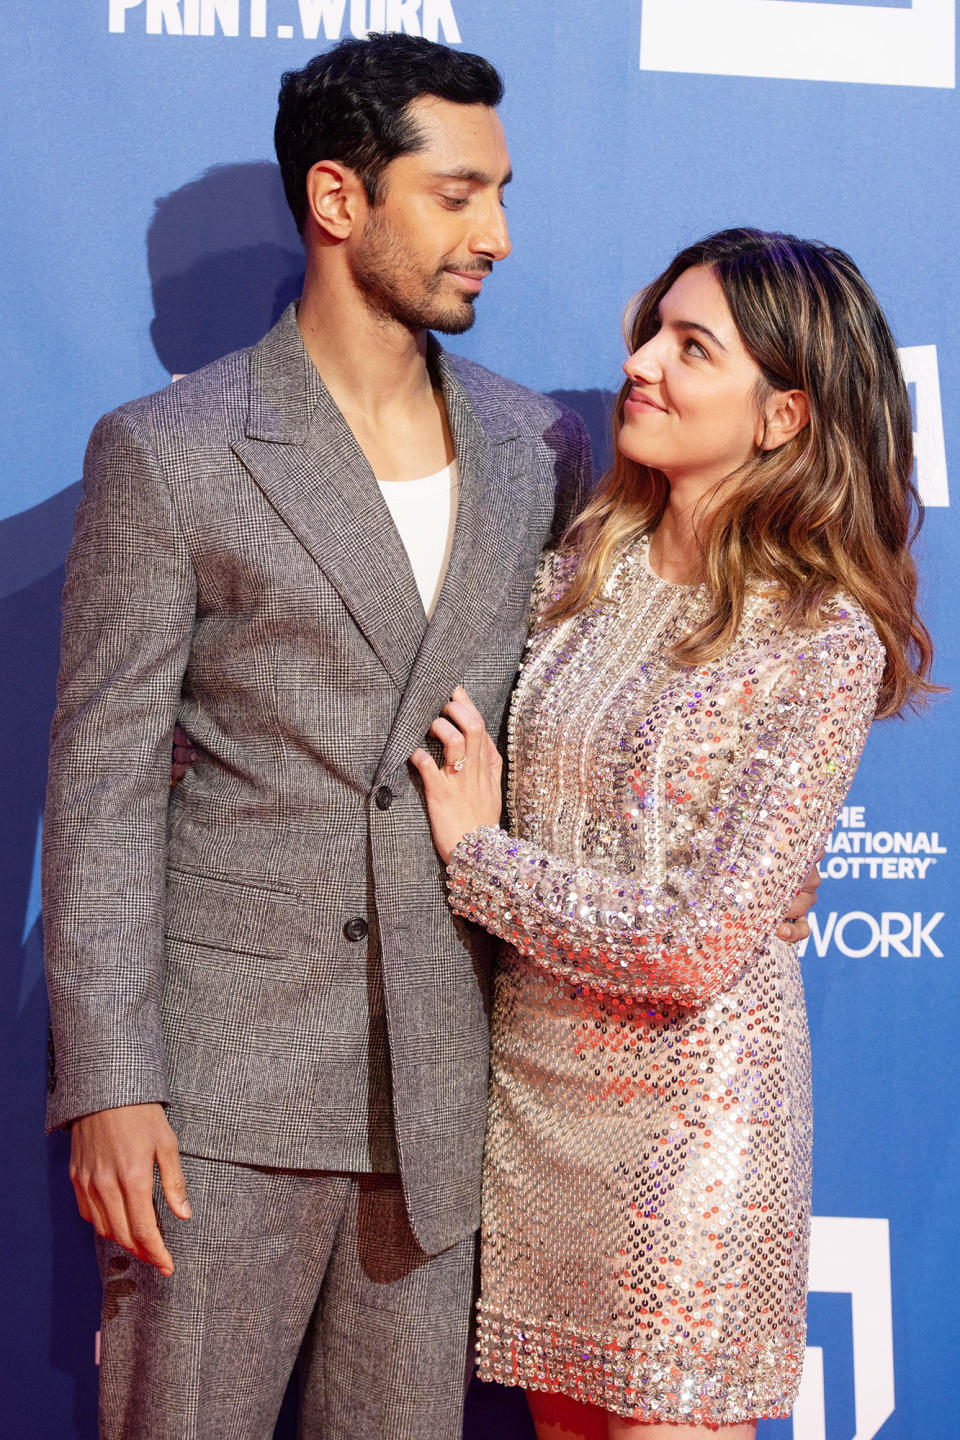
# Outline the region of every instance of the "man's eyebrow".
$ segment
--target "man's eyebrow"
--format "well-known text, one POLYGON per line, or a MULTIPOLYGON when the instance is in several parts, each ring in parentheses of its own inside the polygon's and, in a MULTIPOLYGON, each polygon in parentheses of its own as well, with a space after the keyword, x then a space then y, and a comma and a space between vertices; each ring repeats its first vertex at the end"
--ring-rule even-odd
POLYGON ((465 166, 461 166, 432 173, 435 179, 453 179, 464 180, 484 185, 498 184, 500 186, 504 186, 513 180, 513 171, 509 171, 499 182, 491 173, 465 166))
MULTIPOLYGON (((707 327, 699 322, 683 319, 677 319, 669 322, 672 328, 680 330, 691 330, 705 335, 725 353, 728 353, 727 348, 719 338, 707 327)), ((663 323, 658 307, 657 318, 663 323)))

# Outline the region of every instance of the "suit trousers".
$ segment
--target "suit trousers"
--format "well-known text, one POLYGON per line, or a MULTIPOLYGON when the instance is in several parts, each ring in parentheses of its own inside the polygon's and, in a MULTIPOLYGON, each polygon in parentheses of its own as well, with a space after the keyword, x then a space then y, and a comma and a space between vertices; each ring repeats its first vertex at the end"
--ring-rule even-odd
POLYGON ((184 1223, 170 1213, 157 1186, 155 1201, 176 1271, 168 1279, 111 1243, 99 1242, 103 1300, 99 1430, 104 1440, 269 1440, 294 1366, 300 1380, 300 1437, 314 1440, 460 1440, 467 1340, 475 1270, 474 1236, 432 1257, 422 1251, 410 1227, 399 1176, 274 1170, 184 1155, 182 1159, 194 1219, 184 1223))

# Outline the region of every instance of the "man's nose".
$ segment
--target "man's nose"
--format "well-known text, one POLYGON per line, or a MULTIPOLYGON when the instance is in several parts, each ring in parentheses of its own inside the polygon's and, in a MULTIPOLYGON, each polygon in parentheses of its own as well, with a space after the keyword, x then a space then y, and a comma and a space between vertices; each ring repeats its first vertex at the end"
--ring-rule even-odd
POLYGON ((512 248, 505 214, 500 200, 497 198, 485 207, 483 218, 474 233, 470 246, 472 253, 487 255, 495 262, 504 258, 510 253, 512 248))

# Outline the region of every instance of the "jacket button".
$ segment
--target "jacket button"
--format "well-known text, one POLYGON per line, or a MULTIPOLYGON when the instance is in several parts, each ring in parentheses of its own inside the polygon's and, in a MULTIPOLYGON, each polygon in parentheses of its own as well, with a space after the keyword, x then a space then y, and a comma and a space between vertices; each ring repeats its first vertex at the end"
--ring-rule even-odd
POLYGON ((363 940, 368 935, 368 923, 361 917, 356 917, 347 921, 342 929, 345 936, 349 941, 356 942, 363 940))
POLYGON ((374 797, 376 806, 379 810, 384 811, 388 810, 393 803, 394 793, 388 786, 385 785, 378 788, 374 797))

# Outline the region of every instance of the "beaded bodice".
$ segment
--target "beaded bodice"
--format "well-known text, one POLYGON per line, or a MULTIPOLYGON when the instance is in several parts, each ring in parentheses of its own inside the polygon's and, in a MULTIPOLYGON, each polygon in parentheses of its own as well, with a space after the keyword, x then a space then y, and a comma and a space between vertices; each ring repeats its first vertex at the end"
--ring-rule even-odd
POLYGON ((706 590, 663 582, 649 567, 648 542, 642 539, 617 564, 598 603, 557 625, 537 626, 538 615, 566 581, 571 561, 547 559, 535 600, 534 627, 513 702, 509 742, 511 832, 484 827, 461 840, 449 864, 452 903, 549 971, 599 989, 694 1005, 728 988, 781 918, 828 832, 852 778, 876 703, 884 653, 862 609, 840 596, 815 632, 790 629, 771 587, 757 587, 748 597, 735 642, 722 657, 691 669, 672 658, 671 647, 704 613, 706 590))

